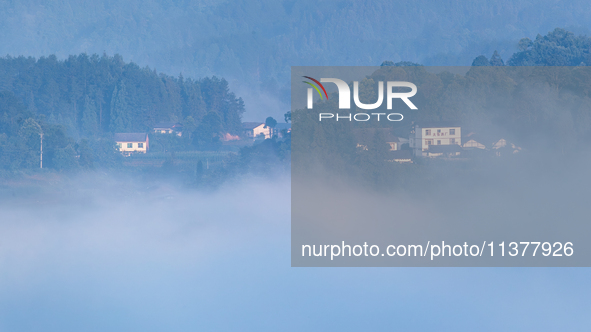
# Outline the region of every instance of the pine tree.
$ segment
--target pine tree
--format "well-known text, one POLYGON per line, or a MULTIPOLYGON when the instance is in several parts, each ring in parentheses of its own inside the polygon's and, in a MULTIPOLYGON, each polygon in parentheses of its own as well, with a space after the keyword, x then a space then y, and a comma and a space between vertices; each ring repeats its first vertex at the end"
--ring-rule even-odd
POLYGON ((496 50, 495 50, 490 60, 490 65, 493 66, 504 66, 504 63, 502 59, 496 50))
POLYGON ((489 61, 484 55, 480 55, 473 60, 472 65, 473 66, 489 66, 491 65, 489 61))
POLYGON ((126 89, 124 82, 119 83, 119 89, 115 88, 113 94, 111 101, 111 119, 109 128, 111 132, 125 132, 130 129, 131 125, 128 103, 128 99, 126 89))
POLYGON ((81 123, 82 131, 85 135, 90 136, 96 135, 98 131, 98 125, 96 107, 95 103, 90 98, 87 94, 84 99, 84 103, 82 112, 82 116, 81 123))

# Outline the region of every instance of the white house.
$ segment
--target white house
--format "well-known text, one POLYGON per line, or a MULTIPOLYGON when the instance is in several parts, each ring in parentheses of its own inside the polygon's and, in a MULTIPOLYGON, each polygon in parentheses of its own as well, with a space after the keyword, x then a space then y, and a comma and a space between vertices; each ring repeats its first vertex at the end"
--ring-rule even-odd
POLYGON ((129 155, 134 152, 146 153, 149 148, 149 141, 148 134, 144 133, 114 133, 114 139, 120 152, 126 155, 129 155))
POLYGON ((270 138, 271 138, 271 128, 269 127, 265 127, 265 124, 260 122, 243 122, 242 125, 244 136, 250 138, 255 138, 262 134, 262 136, 263 134, 265 139, 270 138))
MULTIPOLYGON (((462 144, 461 133, 461 127, 456 124, 441 122, 439 123, 418 123, 413 126, 409 139, 409 144, 415 156, 422 156, 426 157, 440 155, 443 153, 439 151, 433 153, 429 153, 430 146, 444 146, 457 145, 457 150, 455 147, 451 148, 445 148, 446 152, 448 150, 453 151, 454 155, 458 154, 462 144)), ((435 150, 441 150, 440 148, 435 150)))

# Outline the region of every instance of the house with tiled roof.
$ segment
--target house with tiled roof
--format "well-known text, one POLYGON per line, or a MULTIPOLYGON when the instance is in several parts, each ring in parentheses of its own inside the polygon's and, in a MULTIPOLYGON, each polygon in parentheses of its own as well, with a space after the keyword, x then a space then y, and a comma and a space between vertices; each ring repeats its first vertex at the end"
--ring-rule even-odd
POLYGON ((126 155, 133 153, 146 153, 149 149, 149 139, 148 134, 144 133, 114 133, 114 139, 120 152, 126 155))
POLYGON ((243 135, 248 138, 255 138, 261 136, 259 135, 263 135, 265 139, 270 138, 271 138, 271 128, 265 126, 265 123, 261 122, 244 122, 243 124, 242 122, 243 135))

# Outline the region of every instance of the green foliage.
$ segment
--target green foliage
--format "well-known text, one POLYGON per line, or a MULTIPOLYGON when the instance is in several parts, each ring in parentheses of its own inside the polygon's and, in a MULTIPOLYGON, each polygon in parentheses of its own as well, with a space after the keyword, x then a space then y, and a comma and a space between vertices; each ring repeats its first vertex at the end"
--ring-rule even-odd
POLYGON ((278 168, 278 166, 287 166, 291 156, 291 139, 280 141, 275 138, 263 140, 259 143, 251 147, 245 147, 240 150, 240 157, 233 166, 239 169, 240 172, 262 173, 267 174, 274 169, 278 168))
POLYGON ((420 64, 408 61, 402 61, 395 63, 392 61, 385 61, 379 66, 393 66, 400 67, 419 66, 423 66, 420 64))
POLYGON ((94 100, 91 100, 87 94, 84 99, 83 112, 81 122, 81 127, 82 131, 86 136, 91 137, 95 136, 99 130, 98 117, 96 107, 94 100))
POLYGON ((223 129, 222 120, 218 114, 214 112, 209 112, 202 120, 195 130, 192 135, 193 139, 193 144, 196 148, 206 150, 214 150, 218 149, 221 144, 220 137, 222 133, 223 129))
MULTIPOLYGON (((241 0, 227 1, 215 0, 193 1, 131 0, 124 1, 88 0, 41 1, 33 0, 24 3, 20 1, 4 1, 0 17, 3 24, 0 54, 46 54, 48 49, 56 50, 60 55, 77 54, 83 49, 90 53, 116 50, 140 63, 155 66, 161 71, 177 74, 181 68, 186 76, 201 77, 217 74, 233 78, 249 86, 260 84, 268 92, 288 90, 290 65, 378 65, 382 59, 391 59, 394 63, 406 59, 430 65, 468 65, 475 55, 482 53, 489 55, 495 48, 506 58, 516 47, 515 36, 524 36, 556 26, 586 27, 591 18, 588 1, 572 0, 560 5, 556 1, 492 0, 436 2, 431 0, 403 1, 377 0, 369 2, 348 0, 330 1, 300 0, 241 0), (35 17, 28 25, 23 25, 22 17, 35 17)), ((183 118, 202 106, 196 97, 189 107, 182 106, 183 118)), ((167 93, 174 93, 174 86, 164 83, 149 83, 167 93)), ((71 69, 91 72, 86 64, 74 64, 71 69)), ((40 100, 35 95, 35 103, 54 104, 61 101, 48 99, 40 100)), ((119 71, 123 67, 116 63, 102 63, 119 71)), ((161 105, 178 111, 178 102, 161 105)), ((198 122, 205 113, 191 114, 198 122)), ((113 87, 103 97, 109 102, 113 87)), ((75 84, 79 85, 86 80, 77 76, 75 84)), ((22 96, 28 106, 29 96, 22 96)), ((0 79, 0 90, 4 90, 3 83, 0 79)))
POLYGON ((277 121, 272 117, 267 117, 265 121, 265 128, 271 128, 271 130, 276 127, 277 123, 277 121))
POLYGON ((126 87, 123 81, 118 85, 120 86, 114 88, 113 93, 111 98, 110 117, 110 123, 109 127, 110 131, 114 133, 119 133, 128 132, 132 129, 131 116, 131 111, 128 104, 128 97, 126 87))
POLYGON ((571 32, 557 27, 554 31, 550 32, 545 36, 538 35, 533 42, 528 38, 524 38, 519 41, 520 52, 514 53, 507 63, 512 66, 575 66, 591 64, 591 38, 586 36, 576 36, 571 32))
POLYGON ((21 152, 21 167, 26 168, 32 168, 39 165, 40 155, 41 134, 44 133, 40 126, 34 119, 30 118, 24 121, 20 127, 17 138, 17 146, 21 152))
POLYGON ((498 52, 495 50, 493 54, 490 59, 490 60, 485 57, 484 55, 481 55, 477 57, 473 60, 472 65, 473 67, 486 66, 505 66, 504 62, 498 52))
POLYGON ((18 122, 30 117, 45 116, 51 123, 64 125, 70 135, 96 138, 105 134, 119 132, 146 132, 157 122, 181 122, 188 117, 192 118, 196 125, 211 111, 220 117, 223 130, 235 134, 241 129, 241 117, 244 111, 244 102, 230 91, 227 80, 214 77, 196 80, 159 74, 147 67, 142 69, 134 63, 125 63, 118 54, 113 57, 81 54, 59 61, 54 55, 37 59, 8 56, 0 59, 0 132, 14 134, 18 127, 18 122))
POLYGON ((30 169, 39 168, 41 132, 43 135, 43 167, 63 171, 81 168, 88 169, 100 167, 116 168, 121 166, 121 156, 112 140, 112 132, 149 132, 157 122, 183 122, 185 135, 151 135, 151 142, 157 151, 181 151, 196 147, 214 150, 220 147, 220 135, 227 132, 235 134, 240 133, 244 102, 230 91, 227 80, 214 77, 195 80, 159 74, 148 68, 141 68, 133 63, 125 63, 118 54, 112 57, 82 54, 60 61, 54 55, 37 59, 21 57, 13 58, 9 56, 0 59, 0 139, 0 169, 30 169), (75 139, 82 138, 77 144, 75 139))
POLYGON ((177 151, 181 151, 186 150, 191 148, 191 145, 187 143, 186 137, 180 137, 175 134, 150 133, 149 136, 150 148, 151 152, 160 152, 165 153, 177 151))
POLYGON ((493 66, 504 66, 504 63, 502 59, 496 50, 495 50, 489 61, 490 65, 493 66))
POLYGON ((533 44, 533 43, 530 39, 526 37, 521 39, 518 44, 518 47, 521 52, 525 51, 530 48, 533 44))
POLYGON ((491 65, 489 61, 484 55, 480 55, 474 59, 471 66, 489 66, 491 65))
POLYGON ((52 160, 52 166, 57 170, 63 171, 64 170, 72 170, 77 169, 79 165, 77 159, 76 160, 77 153, 73 146, 70 144, 63 148, 57 148, 54 153, 52 160))
POLYGON ((90 169, 94 168, 94 159, 95 161, 94 153, 92 149, 89 144, 88 140, 84 139, 83 138, 77 146, 77 150, 79 154, 79 158, 78 162, 79 166, 85 169, 90 169))
POLYGON ((24 120, 31 117, 32 115, 30 111, 26 109, 21 100, 13 93, 9 91, 0 91, 0 133, 4 133, 10 136, 16 135, 20 126, 24 120))

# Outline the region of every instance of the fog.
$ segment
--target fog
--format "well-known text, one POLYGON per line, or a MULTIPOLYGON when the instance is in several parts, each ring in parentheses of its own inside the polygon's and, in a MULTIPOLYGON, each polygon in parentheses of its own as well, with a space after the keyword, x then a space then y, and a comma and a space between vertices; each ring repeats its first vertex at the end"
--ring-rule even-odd
POLYGON ((313 172, 309 166, 305 172, 293 173, 293 200, 292 257, 298 266, 588 266, 591 258, 587 238, 590 228, 588 221, 591 211, 587 201, 590 194, 591 180, 586 168, 591 162, 590 154, 583 152, 578 156, 569 155, 549 160, 548 156, 527 151, 520 156, 511 156, 507 159, 484 158, 470 163, 456 160, 432 161, 420 166, 404 165, 389 171, 403 174, 405 186, 377 189, 351 176, 335 177, 336 171, 313 172), (326 257, 302 257, 302 245, 341 245, 341 240, 352 246, 365 243, 379 245, 383 253, 387 245, 439 244, 443 241, 452 245, 466 243, 470 245, 495 242, 495 256, 490 258, 490 251, 481 257, 436 257, 434 261, 424 257, 341 257, 331 259, 330 254, 326 257), (503 258, 497 245, 504 241, 507 246, 511 241, 575 242, 576 253, 568 257, 543 257, 540 251, 532 258, 533 247, 523 256, 508 258, 507 251, 503 258))
POLYGON ((146 183, 127 178, 94 173, 54 179, 47 184, 23 185, 21 190, 3 193, 0 214, 0 331, 163 331, 239 331, 409 330, 495 331, 500 330, 585 330, 591 322, 588 315, 591 271, 586 268, 559 269, 541 268, 503 269, 481 268, 290 268, 290 179, 288 175, 271 178, 247 177, 235 180, 212 192, 183 189, 172 183, 146 183))
POLYGON ((272 93, 259 87, 253 86, 253 84, 237 79, 229 79, 230 87, 234 93, 245 101, 245 112, 243 115, 243 121, 264 122, 267 117, 271 116, 280 123, 284 123, 284 114, 290 110, 289 102, 282 96, 277 94, 280 92, 272 93))

